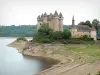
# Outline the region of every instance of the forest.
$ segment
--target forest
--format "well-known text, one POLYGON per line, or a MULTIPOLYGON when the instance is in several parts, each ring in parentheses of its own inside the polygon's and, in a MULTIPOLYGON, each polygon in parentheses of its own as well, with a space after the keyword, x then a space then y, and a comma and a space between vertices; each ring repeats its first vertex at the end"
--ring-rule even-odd
MULTIPOLYGON (((18 26, 14 25, 6 26, 0 25, 0 37, 33 37, 35 34, 37 30, 36 29, 36 25, 20 25, 18 26)), ((67 29, 65 28, 69 29, 69 25, 64 25, 64 29, 67 29)), ((98 36, 100 36, 100 27, 97 33, 98 36)))
POLYGON ((32 37, 36 32, 36 26, 34 25, 20 25, 18 26, 13 25, 9 26, 0 26, 0 37, 27 37, 25 36, 29 37, 32 37))
MULTIPOLYGON (((0 37, 33 37, 35 34, 37 30, 36 29, 36 25, 21 25, 17 26, 15 25, 5 26, 1 25, 3 26, 0 25, 0 37)), ((64 28, 69 28, 69 26, 64 25, 64 28)))

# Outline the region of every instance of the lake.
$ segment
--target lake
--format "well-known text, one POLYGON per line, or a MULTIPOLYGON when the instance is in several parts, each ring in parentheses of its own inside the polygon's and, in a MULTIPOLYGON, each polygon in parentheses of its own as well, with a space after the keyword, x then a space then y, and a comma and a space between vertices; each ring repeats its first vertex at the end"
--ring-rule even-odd
POLYGON ((19 52, 15 49, 17 48, 8 47, 7 45, 16 39, 17 38, 0 38, 0 75, 33 75, 39 72, 44 69, 48 66, 48 63, 44 61, 39 59, 39 58, 27 56, 23 56, 22 54, 18 53, 19 52))

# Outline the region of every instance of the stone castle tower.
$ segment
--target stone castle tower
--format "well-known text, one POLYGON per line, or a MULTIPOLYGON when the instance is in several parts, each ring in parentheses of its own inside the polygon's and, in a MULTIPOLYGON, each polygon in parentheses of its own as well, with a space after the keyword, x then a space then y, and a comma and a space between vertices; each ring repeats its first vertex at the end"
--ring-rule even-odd
POLYGON ((46 12, 43 14, 38 16, 37 19, 37 28, 38 30, 40 26, 44 23, 48 23, 50 28, 54 30, 55 31, 63 31, 63 18, 64 18, 61 12, 60 11, 59 16, 56 10, 54 14, 50 13, 48 16, 46 12))

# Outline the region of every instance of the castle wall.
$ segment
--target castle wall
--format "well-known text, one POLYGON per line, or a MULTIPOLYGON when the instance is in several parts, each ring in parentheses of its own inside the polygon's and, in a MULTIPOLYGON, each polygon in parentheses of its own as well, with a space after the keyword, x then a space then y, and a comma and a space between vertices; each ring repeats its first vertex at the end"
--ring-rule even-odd
POLYGON ((94 40, 97 40, 96 35, 96 31, 91 31, 90 35, 91 33, 90 37, 91 35, 91 38, 94 38, 94 40))
POLYGON ((78 32, 77 29, 73 29, 69 30, 71 31, 72 38, 80 38, 84 36, 84 35, 88 35, 86 36, 90 37, 90 32, 78 32))
POLYGON ((44 23, 48 23, 47 18, 48 17, 44 17, 43 20, 44 23))

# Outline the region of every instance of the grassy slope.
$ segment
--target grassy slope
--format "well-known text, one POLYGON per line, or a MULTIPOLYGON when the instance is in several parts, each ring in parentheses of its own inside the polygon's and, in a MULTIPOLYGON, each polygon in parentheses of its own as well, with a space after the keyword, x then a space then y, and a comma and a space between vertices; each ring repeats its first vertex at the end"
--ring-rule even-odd
POLYGON ((94 62, 96 60, 100 60, 100 45, 80 45, 68 44, 70 45, 65 45, 59 48, 60 49, 53 53, 55 53, 62 54, 66 56, 69 55, 70 55, 77 61, 79 60, 76 60, 80 58, 80 57, 84 59, 86 60, 84 61, 90 62, 94 62))

